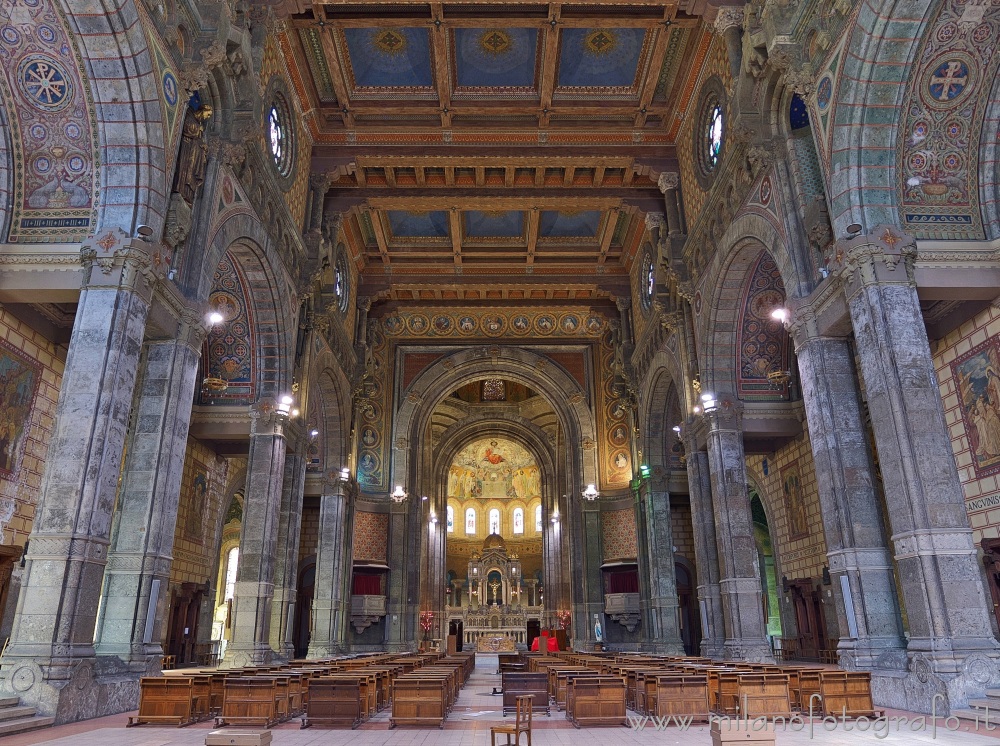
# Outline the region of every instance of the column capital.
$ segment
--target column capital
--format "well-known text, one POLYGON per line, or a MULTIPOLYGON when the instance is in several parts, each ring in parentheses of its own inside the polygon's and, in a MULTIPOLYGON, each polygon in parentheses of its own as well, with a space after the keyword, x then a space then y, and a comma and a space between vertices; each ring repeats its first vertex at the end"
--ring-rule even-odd
POLYGON ((157 244, 131 238, 123 230, 115 229, 90 238, 81 246, 80 259, 84 269, 82 288, 116 288, 132 291, 151 301, 154 288, 166 275, 165 253, 160 250, 157 244))
POLYGON ((741 431, 744 406, 742 402, 737 399, 735 395, 728 393, 717 393, 714 400, 703 401, 703 417, 709 428, 710 432, 727 431, 741 431))
POLYGON ((660 173, 657 183, 658 188, 664 195, 669 191, 678 189, 680 185, 680 176, 678 172, 668 171, 660 173))
POLYGON ((645 215, 645 227, 651 233, 656 230, 662 230, 666 225, 666 221, 665 214, 660 212, 647 212, 645 215))
POLYGON ((629 309, 631 305, 631 298, 628 296, 618 296, 615 300, 617 308, 621 313, 629 309))
POLYGON ((262 399, 250 408, 251 428, 251 435, 267 435, 284 436, 286 426, 288 422, 288 415, 278 411, 272 399, 262 399))
POLYGON ((896 227, 882 224, 866 235, 840 241, 836 245, 831 270, 842 278, 849 298, 862 288, 877 284, 890 284, 915 286, 914 267, 917 251, 915 238, 896 227))
POLYGON ((742 27, 745 16, 743 6, 727 6, 719 9, 713 25, 716 31, 723 33, 732 28, 738 28, 742 27))

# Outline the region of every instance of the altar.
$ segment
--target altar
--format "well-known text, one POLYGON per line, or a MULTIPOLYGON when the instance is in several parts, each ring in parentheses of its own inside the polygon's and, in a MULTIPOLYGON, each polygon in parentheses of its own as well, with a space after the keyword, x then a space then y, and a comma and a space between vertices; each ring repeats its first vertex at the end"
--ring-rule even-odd
POLYGON ((506 635, 484 634, 478 638, 476 648, 478 652, 496 653, 517 651, 517 645, 514 638, 506 635))

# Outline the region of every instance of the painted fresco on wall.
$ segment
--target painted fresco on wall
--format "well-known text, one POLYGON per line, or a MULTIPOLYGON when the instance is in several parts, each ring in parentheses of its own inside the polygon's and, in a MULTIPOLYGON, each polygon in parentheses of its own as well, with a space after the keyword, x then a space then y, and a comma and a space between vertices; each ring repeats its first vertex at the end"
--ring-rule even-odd
POLYGON ((32 407, 39 380, 40 366, 34 361, 19 352, 5 341, 0 340, 0 476, 14 478, 19 468, 24 445, 30 427, 32 407))
POLYGON ((196 459, 193 464, 193 476, 190 507, 184 527, 184 538, 200 543, 204 540, 204 519, 209 499, 209 492, 210 480, 208 467, 196 459))
POLYGON ((473 497, 489 499, 502 498, 515 498, 526 499, 539 496, 541 492, 541 475, 534 458, 525 448, 513 441, 502 438, 488 438, 475 441, 461 450, 453 461, 448 473, 448 497, 462 499, 473 497))
POLYGON ((956 384, 960 408, 969 438, 975 472, 980 478, 1000 472, 1000 342, 994 337, 956 359, 951 365, 956 384))
POLYGON ((226 382, 226 388, 221 391, 203 389, 201 393, 201 404, 239 404, 253 402, 255 370, 252 309, 248 299, 245 282, 238 265, 228 251, 214 273, 212 290, 209 299, 209 306, 223 316, 223 322, 212 327, 204 343, 203 360, 209 376, 226 382))
POLYGON ((737 378, 737 396, 743 400, 764 400, 785 399, 788 395, 788 383, 775 385, 768 378, 769 373, 788 370, 790 365, 788 337, 780 321, 771 318, 771 312, 785 304, 785 291, 778 267, 769 253, 763 250, 754 263, 749 282, 745 286, 740 311, 738 334, 739 368, 737 378))
POLYGON ((789 539, 805 538, 809 535, 808 514, 802 487, 802 479, 797 459, 781 469, 781 477, 789 539))

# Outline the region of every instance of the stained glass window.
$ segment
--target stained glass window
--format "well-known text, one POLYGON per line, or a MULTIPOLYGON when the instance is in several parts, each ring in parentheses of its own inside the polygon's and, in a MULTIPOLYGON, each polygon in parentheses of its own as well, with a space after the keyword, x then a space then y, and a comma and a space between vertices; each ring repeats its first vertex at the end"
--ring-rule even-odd
POLYGON ((447 507, 447 532, 454 532, 454 510, 453 506, 449 505, 447 507))
POLYGON ((542 532, 542 505, 537 505, 535 511, 535 516, 536 532, 542 532))
POLYGON ((712 171, 717 166, 722 146, 724 129, 723 112, 721 106, 717 101, 709 106, 706 124, 706 137, 705 166, 707 171, 712 171))
POLYGON ((466 511, 466 534, 476 534, 476 513, 475 509, 470 507, 466 511))
POLYGON ((516 508, 513 512, 513 534, 524 534, 524 512, 522 508, 516 508))
POLYGON ((224 599, 227 600, 234 598, 239 552, 239 547, 233 547, 228 553, 226 567, 226 574, 224 599))
POLYGON ((500 534, 500 511, 494 508, 489 511, 489 529, 491 534, 500 534))
POLYGON ((287 176, 291 168, 291 141, 288 123, 288 108, 280 94, 276 94, 268 113, 266 131, 266 138, 276 166, 282 176, 287 176))

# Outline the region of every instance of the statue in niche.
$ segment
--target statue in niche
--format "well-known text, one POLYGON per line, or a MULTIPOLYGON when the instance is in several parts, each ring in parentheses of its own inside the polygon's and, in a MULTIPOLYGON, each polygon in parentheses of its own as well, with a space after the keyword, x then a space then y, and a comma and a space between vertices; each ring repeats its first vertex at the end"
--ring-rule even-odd
POLYGON ((199 93, 195 92, 191 97, 185 114, 181 144, 175 172, 174 189, 189 205, 193 205, 198 192, 205 179, 208 146, 205 141, 206 124, 213 114, 212 106, 202 103, 199 93))
POLYGON ((594 633, 596 642, 603 642, 603 632, 601 623, 600 618, 598 614, 594 614, 594 633))

